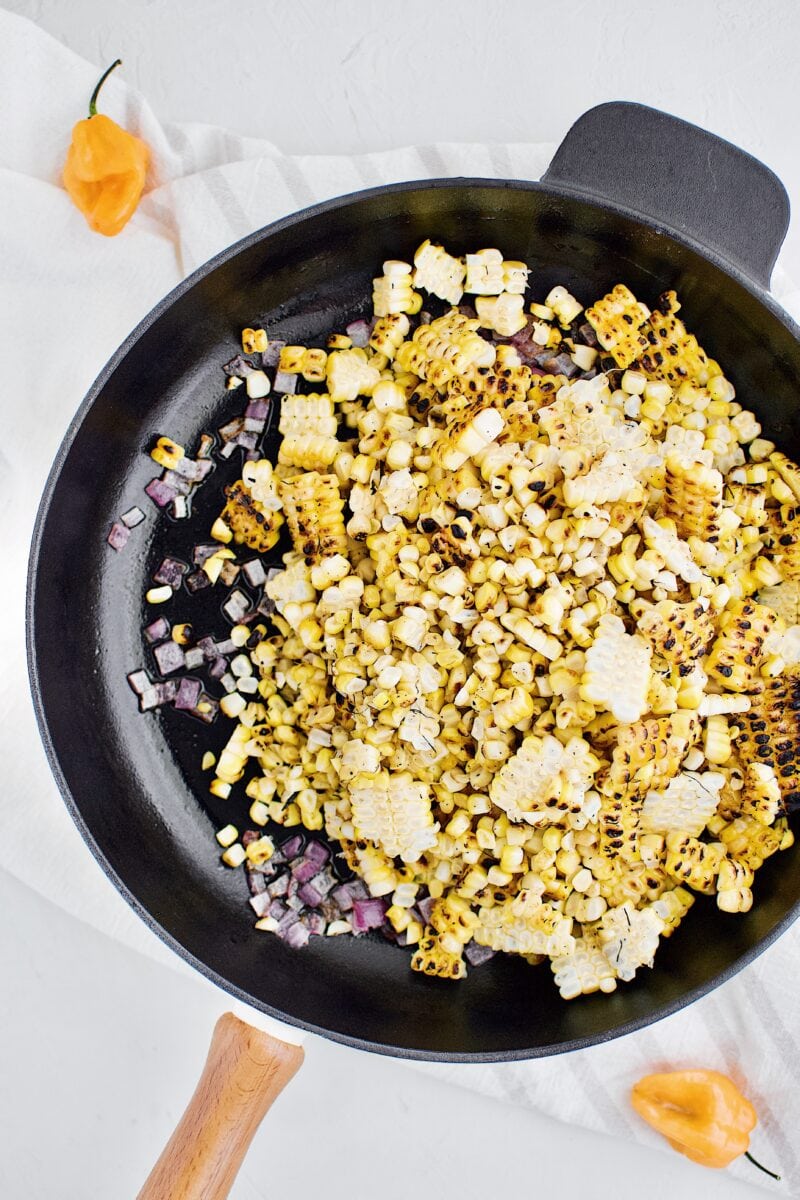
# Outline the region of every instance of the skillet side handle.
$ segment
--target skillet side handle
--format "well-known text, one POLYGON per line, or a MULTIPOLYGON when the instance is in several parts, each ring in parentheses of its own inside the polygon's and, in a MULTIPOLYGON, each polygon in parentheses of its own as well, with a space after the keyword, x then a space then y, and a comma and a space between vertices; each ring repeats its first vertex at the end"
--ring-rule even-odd
POLYGON ((760 287, 768 290, 772 271, 788 227, 790 207, 786 190, 776 175, 758 160, 722 138, 678 118, 640 104, 619 101, 602 104, 584 113, 567 132, 542 181, 589 199, 610 201, 679 235, 683 235, 722 258, 760 287))
POLYGON ((227 1197, 253 1137, 265 1113, 302 1064, 304 1054, 302 1048, 285 1043, 244 1023, 231 1013, 226 1013, 216 1022, 206 1063, 195 1091, 179 1123, 138 1196, 138 1200, 223 1200, 227 1197))

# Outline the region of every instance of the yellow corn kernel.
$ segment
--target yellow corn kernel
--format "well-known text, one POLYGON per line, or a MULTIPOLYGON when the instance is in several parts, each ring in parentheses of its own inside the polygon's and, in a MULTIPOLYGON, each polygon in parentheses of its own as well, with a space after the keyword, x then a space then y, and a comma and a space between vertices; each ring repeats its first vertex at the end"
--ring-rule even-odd
POLYGON ((266 331, 263 328, 255 329, 249 327, 242 330, 241 337, 242 349, 245 354, 258 353, 262 353, 267 350, 268 342, 266 331))
POLYGON ((168 437, 160 437, 155 446, 150 452, 150 457, 159 465, 167 469, 174 469, 183 458, 185 454, 184 448, 168 437))

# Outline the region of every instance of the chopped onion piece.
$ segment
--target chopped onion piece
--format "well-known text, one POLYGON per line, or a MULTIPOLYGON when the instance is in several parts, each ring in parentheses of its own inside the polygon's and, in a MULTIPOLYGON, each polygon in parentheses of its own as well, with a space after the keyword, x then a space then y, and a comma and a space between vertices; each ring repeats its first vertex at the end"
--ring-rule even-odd
POLYGON ((170 623, 165 617, 161 616, 145 627, 143 633, 146 641, 150 644, 152 644, 167 638, 170 634, 170 623))
POLYGON ((156 646, 153 653, 160 672, 165 676, 183 668, 185 663, 185 658, 183 650, 176 642, 169 640, 156 646))
POLYGON ((251 610, 252 606, 250 601, 246 594, 237 589, 232 592, 222 606, 222 611, 231 622, 233 624, 238 624, 251 610))
POLYGON ((351 340, 353 347, 360 348, 365 348, 369 345, 370 331, 369 323, 365 320, 361 319, 353 322, 346 326, 345 333, 351 340))
POLYGON ((119 522, 114 522, 111 527, 107 536, 107 543, 116 551, 122 550, 126 544, 130 535, 130 529, 125 525, 119 522))
POLYGON ((152 688, 153 685, 146 671, 142 669, 131 673, 127 677, 128 682, 133 691, 138 695, 144 694, 148 689, 152 688))
POLYGON ((242 565, 242 573, 249 584, 254 587, 260 587, 266 582, 266 572, 260 560, 254 559, 242 565))
POLYGON ((298 383, 298 376, 293 373, 277 371, 275 377, 275 391, 284 394, 293 394, 296 392, 298 383))
POLYGON ((120 520, 127 528, 132 529, 145 520, 145 514, 137 505, 120 515, 120 520))
POLYGON ((172 501, 174 500, 178 493, 177 489, 163 482, 161 478, 154 478, 145 486, 144 491, 158 507, 163 508, 172 501))
POLYGON ((385 900, 378 898, 371 898, 364 900, 355 900, 353 907, 351 921, 355 935, 379 928, 383 925, 387 906, 385 900))
POLYGON ((287 343, 279 339, 271 340, 268 343, 267 349, 261 354, 262 362, 265 367, 277 367, 281 353, 287 343))
POLYGON ((175 558, 165 557, 153 575, 153 579, 156 583, 165 584, 175 589, 180 587, 184 575, 188 570, 187 564, 175 558))
POLYGON ((194 670, 203 665, 205 658, 203 652, 196 647, 185 650, 185 665, 188 670, 194 670))
POLYGON ((185 710, 189 711, 194 710, 199 700, 202 690, 202 686, 199 680, 186 677, 179 681, 177 691, 174 702, 174 707, 178 710, 185 710))

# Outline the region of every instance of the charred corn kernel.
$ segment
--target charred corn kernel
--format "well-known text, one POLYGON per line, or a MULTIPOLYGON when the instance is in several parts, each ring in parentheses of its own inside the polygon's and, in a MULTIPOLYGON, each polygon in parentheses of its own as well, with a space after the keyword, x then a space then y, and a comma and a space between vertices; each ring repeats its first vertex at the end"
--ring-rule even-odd
POLYGON ((453 305, 459 304, 462 298, 465 275, 465 266, 463 262, 447 253, 442 246, 433 244, 427 239, 418 248, 414 256, 414 286, 421 288, 453 305))
POLYGON ((150 452, 150 457, 159 465, 167 469, 174 469, 184 457, 185 453, 184 448, 168 437, 160 437, 157 441, 155 446, 150 452))
POLYGON ((259 800, 255 800, 249 809, 249 817, 254 824, 264 827, 268 822, 269 818, 269 810, 266 804, 259 800))
POLYGON ((245 852, 248 863, 252 866, 258 866, 268 861, 274 853, 275 848, 274 843, 268 836, 265 835, 249 842, 245 848, 245 852))
POLYGON ((245 708, 247 703, 244 696, 235 691, 224 696, 219 702, 220 710, 227 716, 232 718, 238 716, 245 708))
POLYGON ((216 764, 216 756, 210 751, 206 751, 203 756, 201 763, 201 769, 205 771, 210 769, 216 764))
POLYGON ((229 824, 218 831, 216 835, 216 839, 223 848, 231 847, 238 839, 239 835, 237 828, 231 824, 229 824))
POLYGON ((233 868, 238 868, 243 864, 246 858, 245 848, 241 844, 237 842, 224 851, 220 857, 223 863, 227 866, 233 868))
POLYGON ((389 260, 383 263, 383 275, 373 280, 373 311, 377 317, 384 317, 396 313, 417 312, 420 307, 418 294, 413 291, 412 280, 412 268, 410 264, 396 260, 389 260))
POLYGON ((231 784, 217 778, 215 778, 209 786, 209 791, 219 798, 226 799, 230 796, 231 788, 231 784))
POLYGON ((241 337, 242 350, 245 354, 258 353, 262 353, 267 350, 268 342, 266 331, 262 328, 254 329, 249 327, 242 330, 241 337))
POLYGON ((724 764, 729 760, 732 752, 731 738, 726 717, 720 714, 707 717, 704 741, 704 753, 708 762, 716 764, 724 764))

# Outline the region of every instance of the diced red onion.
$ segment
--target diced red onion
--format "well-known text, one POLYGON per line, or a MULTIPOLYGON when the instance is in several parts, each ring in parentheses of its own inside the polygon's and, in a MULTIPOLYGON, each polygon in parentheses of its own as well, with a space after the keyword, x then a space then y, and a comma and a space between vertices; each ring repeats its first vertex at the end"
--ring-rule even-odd
POLYGON ((298 384, 298 375, 280 370, 276 372, 274 384, 276 393, 289 394, 295 394, 298 384))
POLYGON ((174 707, 179 710, 190 710, 194 709, 199 701, 202 690, 202 686, 199 680, 186 677, 179 681, 177 691, 174 702, 174 707))
MULTIPOLYGON (((245 434, 259 435, 263 432, 266 422, 261 419, 246 417, 244 423, 244 430, 245 434)), ((241 438, 237 440, 237 444, 243 445, 241 438)))
POLYGON ((260 587, 266 580, 266 572, 260 560, 254 559, 242 565, 241 570, 247 582, 254 587, 260 587))
POLYGON ((310 912, 301 916, 301 922, 312 936, 319 936, 324 934, 327 924, 327 922, 323 914, 319 912, 310 912))
POLYGON ((210 542, 212 543, 201 543, 196 545, 193 549, 193 562, 198 566, 202 566, 212 554, 218 551, 220 547, 218 543, 210 542))
POLYGON ((144 628, 143 633, 146 641, 151 644, 162 640, 168 637, 170 633, 170 622, 163 616, 158 618, 144 628))
POLYGON ((297 893, 292 894, 290 883, 290 888, 287 894, 286 903, 289 908, 296 912, 300 912, 304 907, 304 903, 297 893))
POLYGON ((202 650, 207 661, 212 661, 220 656, 216 643, 211 636, 205 636, 197 641, 197 647, 202 650))
POLYGON ((221 680, 223 676, 228 673, 228 665, 227 660, 223 657, 219 657, 212 660, 208 667, 208 673, 211 678, 217 680, 221 680))
POLYGON ((199 570, 187 576, 185 581, 187 588, 192 594, 211 586, 210 580, 204 571, 199 570))
POLYGON ((260 893, 251 897, 249 902, 257 917, 261 918, 266 914, 272 902, 265 890, 260 893))
POLYGON ((130 686, 137 695, 141 695, 153 686, 148 674, 144 669, 128 674, 127 679, 130 686))
POLYGON ((281 845, 281 850, 284 856, 287 860, 291 860, 302 852, 304 841, 302 835, 294 835, 281 845))
POLYGON ((346 885, 341 885, 332 890, 331 899, 335 901, 342 913, 347 913, 351 911, 353 906, 354 901, 346 885))
POLYGON ((290 869, 292 877, 299 884, 305 884, 314 878, 319 870, 319 864, 306 856, 293 859, 290 869))
POLYGON ((287 342, 276 339, 268 342, 267 349, 261 354, 263 367, 277 367, 281 353, 287 342))
POLYGON ((229 638, 227 639, 221 640, 214 642, 214 647, 217 654, 225 656, 235 653, 237 649, 236 644, 229 638))
POLYGON ((271 899, 268 911, 268 915, 279 922, 286 917, 289 911, 283 901, 277 897, 271 899))
POLYGON ((172 469, 177 476, 191 483, 195 483, 205 477, 211 464, 196 461, 188 457, 184 457, 178 461, 172 469))
POLYGON ((576 337, 584 344, 594 348, 599 348, 599 343, 596 332, 590 323, 586 322, 579 326, 576 337))
POLYGON ((162 482, 167 486, 171 487, 176 495, 188 496, 192 490, 193 484, 173 470, 165 470, 162 476, 162 482))
POLYGON ((269 410, 269 402, 265 399, 255 399, 248 402, 244 415, 245 420, 250 419, 254 420, 265 421, 269 410))
POLYGON ((160 478, 154 478, 145 486, 144 491, 158 507, 163 508, 175 498, 178 493, 177 489, 169 485, 160 478))
POLYGON ((172 502, 169 508, 172 517, 179 520, 187 517, 189 512, 189 505, 186 495, 178 495, 172 502))
POLYGON ((250 611, 252 607, 250 600, 245 594, 237 589, 232 592, 222 606, 222 611, 231 622, 233 624, 238 624, 250 611))
POLYGON ((253 449, 251 450, 245 450, 243 457, 243 461, 248 461, 252 462, 261 460, 261 455, 257 449, 253 449))
POLYGON ((241 378, 245 378, 254 371, 258 369, 253 362, 245 358, 241 355, 237 354, 222 367, 225 374, 229 376, 233 375, 241 378))
MULTIPOLYGON (((183 668, 185 663, 185 658, 183 648, 172 640, 167 640, 156 646, 153 653, 160 672, 165 676, 183 668)), ((194 705, 188 705, 191 709, 194 705)))
POLYGON ((418 325, 427 325, 431 323, 433 319, 433 317, 431 313, 424 310, 419 313, 418 320, 418 325))
POLYGON ((159 704, 168 704, 174 701, 177 691, 177 685, 176 681, 171 680, 161 683, 155 683, 155 689, 159 698, 159 704))
POLYGON ((369 891, 361 879, 355 879, 345 883, 343 886, 347 889, 353 901, 369 898, 369 891))
POLYGON ((285 873, 278 877, 269 884, 267 890, 271 898, 276 899, 287 895, 290 881, 289 875, 285 873))
POLYGON ((125 525, 119 522, 114 522, 110 528, 107 538, 107 543, 116 551, 122 550, 128 541, 130 534, 130 529, 125 525))
POLYGON ((310 932, 299 919, 297 922, 292 924, 284 929, 283 926, 278 929, 278 934, 286 943, 291 949, 300 949, 307 945, 310 938, 310 932))
POLYGON ((471 941, 465 946, 464 955, 468 963, 473 967, 477 967, 488 961, 494 956, 496 952, 490 948, 479 944, 475 941, 471 941))
POLYGON ((353 322, 346 326, 345 332, 350 339, 354 347, 361 348, 365 348, 369 345, 370 331, 368 322, 362 319, 353 322))
POLYGON ((298 898, 305 904, 311 907, 316 907, 322 902, 323 898, 322 894, 315 888, 313 882, 308 882, 301 885, 297 893, 298 898))
POLYGON ((226 671, 220 678, 220 682, 228 695, 237 689, 237 680, 230 672, 226 671))
POLYGON ((160 696, 157 686, 152 686, 139 695, 139 707, 141 712, 146 712, 159 707, 162 702, 160 696))
POLYGON ((458 312, 470 319, 474 319, 478 316, 475 307, 468 303, 462 303, 457 306, 458 312))
POLYGON ((224 459, 230 458, 235 451, 236 446, 232 441, 227 443, 223 444, 219 451, 219 456, 224 459))
POLYGON ((417 901, 416 907, 419 911, 426 926, 430 923, 431 914, 435 901, 433 897, 428 896, 417 901))
POLYGON ((132 529, 139 525, 145 518, 145 514, 137 505, 120 515, 120 520, 127 528, 132 529))
POLYGON ((258 443, 258 434, 253 432, 248 432, 244 430, 235 436, 233 443, 237 446, 246 450, 254 450, 258 443))
POLYGON ((196 647, 192 647, 184 651, 185 666, 187 670, 194 670, 203 665, 205 657, 202 651, 196 647))
POLYGON ((183 562, 175 558, 165 557, 153 575, 153 580, 157 583, 170 585, 174 589, 179 588, 184 575, 188 569, 187 565, 183 562))
POLYGON ((331 856, 331 852, 328 846, 318 840, 310 840, 305 851, 305 857, 314 861, 321 865, 327 863, 331 856))
POLYGON ((556 375, 564 375, 569 379, 578 373, 579 369, 568 354, 562 353, 554 356, 551 351, 549 358, 542 359, 541 357, 537 360, 539 365, 543 367, 548 373, 556 375))
POLYGON ((248 885, 251 895, 255 896, 265 894, 267 889, 267 880, 262 872, 257 872, 252 869, 247 869, 247 875, 248 885))
POLYGON ((387 905, 383 899, 377 898, 354 901, 352 913, 349 919, 356 934, 365 933, 372 929, 380 928, 384 922, 387 905))
POLYGON ((313 886, 325 899, 329 895, 337 883, 337 879, 331 870, 326 868, 319 872, 312 881, 313 886))

